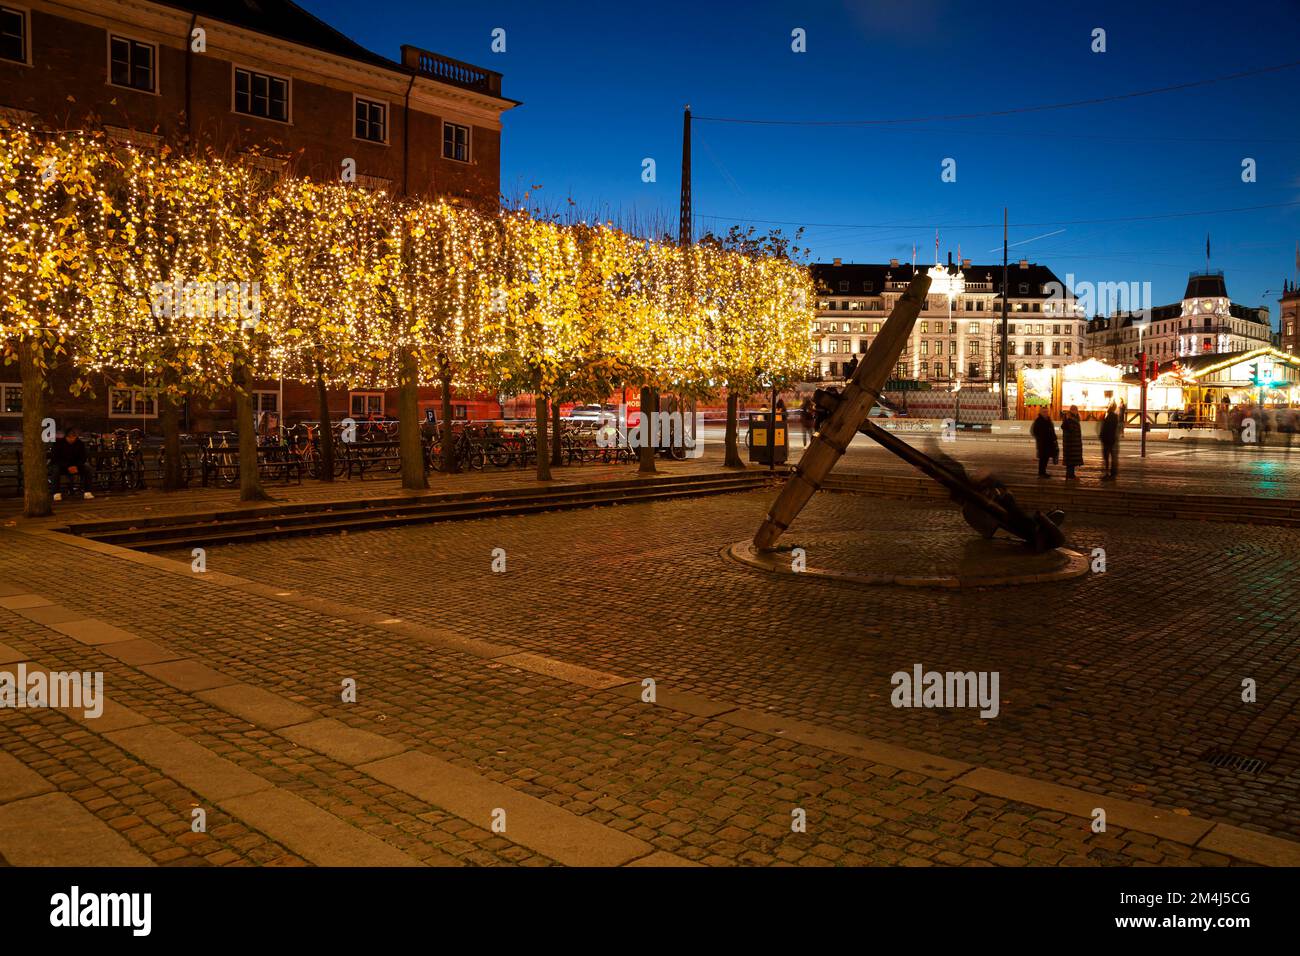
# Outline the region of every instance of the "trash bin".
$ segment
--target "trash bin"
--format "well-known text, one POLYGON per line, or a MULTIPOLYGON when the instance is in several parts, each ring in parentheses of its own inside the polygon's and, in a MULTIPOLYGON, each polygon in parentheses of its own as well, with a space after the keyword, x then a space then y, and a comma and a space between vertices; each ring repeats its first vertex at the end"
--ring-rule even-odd
POLYGON ((778 412, 773 420, 772 412, 756 412, 749 415, 746 441, 749 452, 749 462, 767 465, 786 463, 788 455, 788 433, 786 416, 778 412))

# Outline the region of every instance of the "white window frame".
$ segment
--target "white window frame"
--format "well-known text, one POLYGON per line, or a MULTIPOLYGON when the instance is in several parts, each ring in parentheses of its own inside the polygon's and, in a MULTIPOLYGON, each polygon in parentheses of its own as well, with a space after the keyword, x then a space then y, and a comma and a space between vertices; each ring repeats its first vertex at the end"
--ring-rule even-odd
POLYGON ((114 88, 156 96, 160 95, 160 44, 126 33, 106 30, 105 64, 106 68, 106 85, 114 88), (149 47, 153 49, 152 86, 148 89, 143 89, 133 86, 114 83, 112 77, 113 66, 112 59, 112 42, 115 38, 149 47))
POLYGON ((378 415, 382 417, 386 415, 385 402, 385 393, 381 390, 349 390, 349 415, 356 420, 366 420, 371 413, 369 406, 369 398, 378 397, 379 403, 378 415), (358 414, 353 409, 358 398, 365 398, 364 410, 358 414))
POLYGON ((5 417, 21 417, 22 413, 21 411, 14 412, 6 410, 7 402, 5 398, 5 394, 8 390, 13 389, 17 390, 19 394, 19 400, 21 404, 22 383, 0 382, 0 416, 5 417))
POLYGON ((0 59, 0 63, 28 66, 33 66, 33 50, 31 9, 26 6, 6 2, 0 3, 0 7, 19 13, 23 19, 24 56, 23 60, 0 59))
POLYGON ((140 419, 156 419, 158 415, 158 394, 156 388, 142 387, 121 387, 113 386, 108 389, 108 419, 113 420, 140 419), (132 392, 131 412, 127 413, 114 411, 114 395, 121 392, 132 392), (152 396, 152 412, 146 412, 141 409, 147 392, 152 396))
POLYGON ((354 92, 351 117, 352 129, 352 137, 355 141, 377 145, 390 145, 391 123, 392 110, 390 101, 385 99, 362 95, 354 92), (356 136, 356 112, 358 101, 381 106, 384 112, 383 123, 384 136, 382 140, 377 140, 356 136))
POLYGON ((274 412, 278 414, 281 411, 279 407, 279 390, 261 389, 252 391, 253 401, 253 409, 255 414, 265 412, 274 412), (263 402, 265 396, 269 396, 273 401, 274 407, 264 407, 263 402))
MULTIPOLYGON (((293 116, 294 94, 292 77, 241 63, 232 63, 230 75, 230 112, 236 116, 289 126, 293 125, 293 116), (252 113, 246 113, 236 109, 236 77, 239 70, 284 81, 286 85, 286 119, 282 120, 272 117, 265 117, 252 113)), ((250 106, 252 94, 250 85, 250 106)))
POLYGON ((473 126, 465 123, 459 123, 444 119, 442 133, 443 144, 441 152, 443 159, 468 165, 472 163, 474 154, 473 147, 473 126), (446 155, 446 129, 449 125, 466 130, 466 157, 462 161, 446 155))

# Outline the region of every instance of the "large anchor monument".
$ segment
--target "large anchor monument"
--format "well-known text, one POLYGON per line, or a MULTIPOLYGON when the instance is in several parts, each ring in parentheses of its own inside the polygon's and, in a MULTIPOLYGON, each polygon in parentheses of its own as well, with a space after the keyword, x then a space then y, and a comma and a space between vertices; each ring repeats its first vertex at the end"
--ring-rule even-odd
POLYGON ((819 390, 816 397, 821 425, 751 541, 738 546, 755 555, 778 551, 778 541, 824 482, 856 433, 863 433, 949 490, 969 524, 987 539, 1001 530, 1021 540, 1034 554, 1049 551, 1066 544, 1060 525, 1062 512, 1027 514, 999 481, 973 481, 957 463, 939 461, 915 448, 870 421, 869 414, 905 346, 930 290, 931 276, 922 273, 914 277, 842 392, 819 390))

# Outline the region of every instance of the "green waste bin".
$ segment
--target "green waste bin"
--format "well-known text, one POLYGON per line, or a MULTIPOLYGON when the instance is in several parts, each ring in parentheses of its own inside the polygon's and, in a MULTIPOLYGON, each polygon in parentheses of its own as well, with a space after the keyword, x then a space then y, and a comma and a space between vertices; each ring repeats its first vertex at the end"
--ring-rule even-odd
POLYGON ((788 455, 788 436, 787 419, 785 414, 779 412, 774 416, 769 412, 756 412, 749 415, 746 441, 749 452, 749 462, 767 465, 786 463, 788 455))

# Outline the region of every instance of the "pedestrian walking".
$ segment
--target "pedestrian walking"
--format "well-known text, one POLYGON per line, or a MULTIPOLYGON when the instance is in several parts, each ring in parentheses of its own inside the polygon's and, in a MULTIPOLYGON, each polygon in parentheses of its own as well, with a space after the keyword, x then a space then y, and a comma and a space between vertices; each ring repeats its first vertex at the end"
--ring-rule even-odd
POLYGON ((1061 427, 1064 459, 1066 470, 1066 480, 1076 480, 1075 469, 1083 465, 1083 446, 1081 426, 1077 405, 1072 405, 1063 418, 1061 427))
POLYGON ((1038 478, 1051 478, 1046 469, 1049 458, 1053 464, 1059 462, 1059 445, 1054 424, 1049 415, 1047 406, 1040 406, 1038 414, 1031 427, 1031 433, 1035 441, 1036 451, 1038 462, 1038 478))
POLYGON ((804 448, 808 447, 814 432, 815 412, 813 400, 806 397, 801 406, 801 420, 804 448))
POLYGON ((1118 452, 1120 436, 1120 421, 1116 406, 1113 402, 1109 407, 1100 427, 1099 435, 1102 447, 1103 467, 1102 480, 1113 480, 1117 477, 1118 461, 1118 452))

